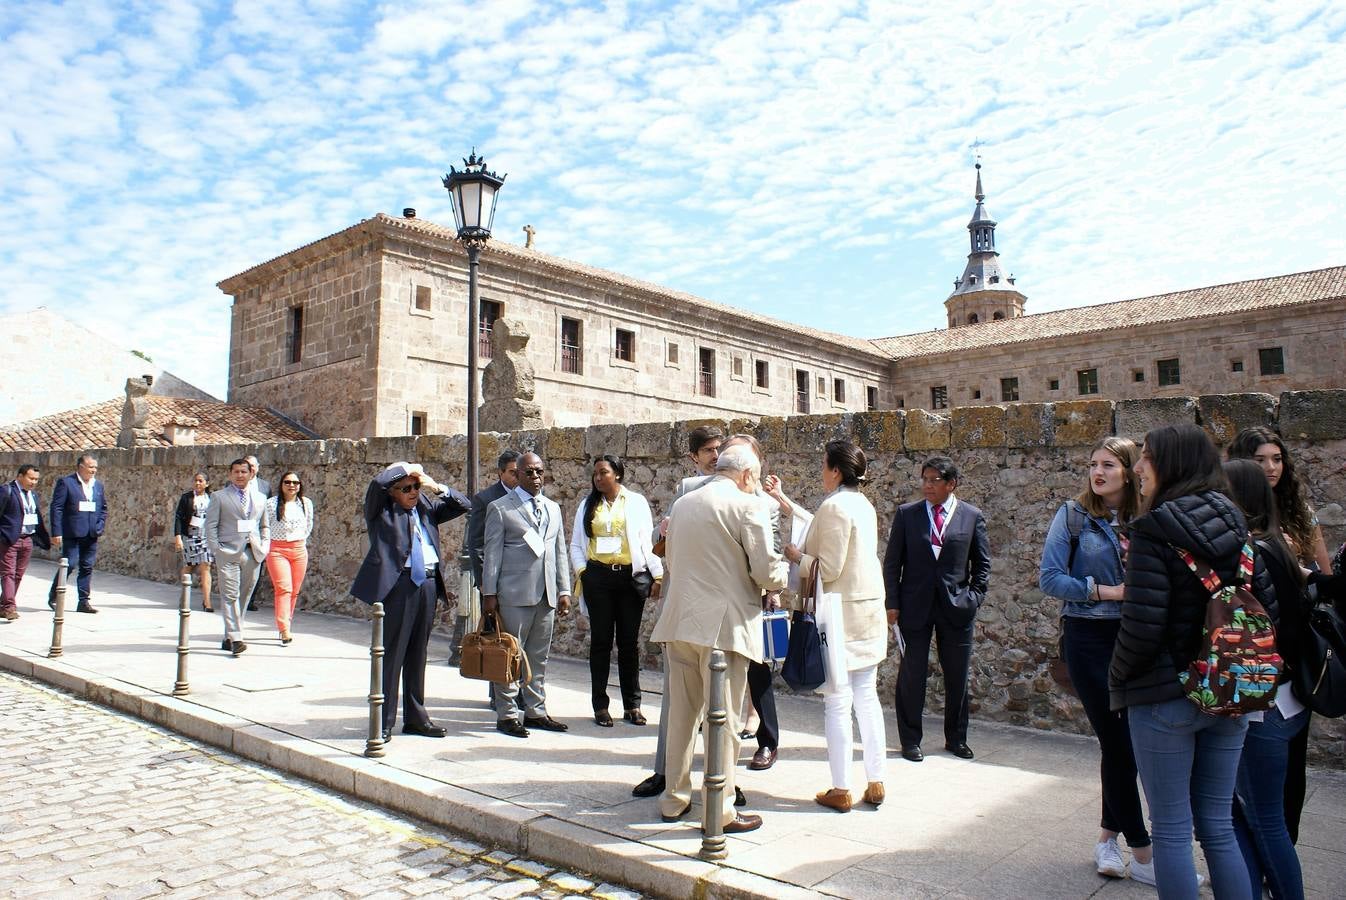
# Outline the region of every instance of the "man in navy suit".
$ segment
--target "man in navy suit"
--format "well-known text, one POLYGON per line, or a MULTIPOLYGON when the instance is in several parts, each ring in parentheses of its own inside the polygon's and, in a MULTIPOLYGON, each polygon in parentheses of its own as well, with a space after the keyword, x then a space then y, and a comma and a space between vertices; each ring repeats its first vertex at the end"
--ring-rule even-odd
POLYGON ((16 594, 27 568, 34 544, 43 549, 51 547, 40 509, 40 499, 35 490, 40 476, 38 468, 30 463, 19 466, 16 479, 0 488, 0 621, 9 622, 18 618, 16 594))
POLYGON ((935 455, 924 462, 921 473, 923 500, 900 506, 894 518, 883 563, 889 625, 897 625, 906 646, 899 667, 896 694, 897 725, 904 759, 921 762, 922 720, 932 633, 936 641, 945 685, 945 747, 963 760, 974 758, 966 740, 969 710, 969 674, 976 612, 985 600, 992 565, 985 521, 980 509, 955 497, 959 472, 950 458, 935 455))
POLYGON ((424 683, 428 641, 438 600, 447 598, 439 563, 441 559, 438 525, 469 512, 472 504, 465 495, 435 483, 418 464, 397 461, 370 481, 363 503, 370 547, 351 588, 351 595, 368 604, 383 602, 385 610, 385 661, 382 686, 384 695, 382 737, 387 741, 396 720, 399 682, 404 690, 403 733, 442 738, 448 731, 430 720, 424 705, 424 683), (423 489, 440 495, 432 500, 422 494, 423 489))
MULTIPOLYGON (((85 452, 78 459, 76 472, 60 479, 54 488, 49 517, 52 544, 67 559, 70 571, 77 571, 78 613, 98 613, 90 602, 91 580, 97 552, 97 543, 106 525, 107 511, 104 485, 97 477, 98 463, 94 456, 85 452)), ((55 608, 55 578, 49 593, 49 606, 55 608)))

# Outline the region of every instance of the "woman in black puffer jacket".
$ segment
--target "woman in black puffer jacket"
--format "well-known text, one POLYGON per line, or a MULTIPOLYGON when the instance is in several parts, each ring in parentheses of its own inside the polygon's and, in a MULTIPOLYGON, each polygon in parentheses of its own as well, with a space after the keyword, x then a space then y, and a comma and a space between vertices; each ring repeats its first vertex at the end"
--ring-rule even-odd
MULTIPOLYGON (((1121 624, 1110 669, 1111 708, 1127 710, 1134 751, 1149 809, 1154 850, 1153 878, 1162 899, 1196 900, 1199 883, 1190 851, 1194 826, 1210 871, 1215 895, 1220 900, 1252 900, 1249 875, 1235 839, 1230 806, 1247 723, 1245 717, 1210 717, 1185 698, 1178 677, 1201 652, 1209 593, 1174 550, 1180 547, 1211 566, 1224 584, 1235 584, 1239 558, 1249 534, 1242 512, 1224 495, 1225 483, 1218 452, 1204 432, 1193 424, 1160 427, 1148 433, 1136 471, 1145 500, 1144 513, 1132 523, 1121 624)), ((1274 591, 1260 558, 1256 562, 1253 591, 1275 622, 1277 615, 1274 591)), ((1149 882, 1148 873, 1132 864, 1132 879, 1149 882)))

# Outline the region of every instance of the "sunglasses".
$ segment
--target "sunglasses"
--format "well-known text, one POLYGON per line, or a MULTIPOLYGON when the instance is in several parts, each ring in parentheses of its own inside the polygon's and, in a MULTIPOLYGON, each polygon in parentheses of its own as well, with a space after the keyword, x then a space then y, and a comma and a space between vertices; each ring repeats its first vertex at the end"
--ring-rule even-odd
POLYGON ((409 484, 411 485, 406 485, 396 488, 397 491, 403 494, 409 494, 417 492, 421 489, 419 484, 409 484))
POLYGON ((544 468, 526 468, 519 471, 524 474, 536 475, 540 475, 544 473, 544 468))
POLYGON ((285 480, 280 483, 284 486, 301 486, 301 482, 296 480, 285 480))

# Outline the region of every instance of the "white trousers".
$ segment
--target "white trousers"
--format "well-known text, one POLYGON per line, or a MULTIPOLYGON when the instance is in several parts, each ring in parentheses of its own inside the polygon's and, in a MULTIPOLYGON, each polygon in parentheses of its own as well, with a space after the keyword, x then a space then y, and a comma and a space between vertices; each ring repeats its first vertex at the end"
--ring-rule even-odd
POLYGON ((876 687, 877 665, 848 672, 848 678, 839 679, 835 690, 824 692, 825 736, 833 788, 850 790, 850 771, 853 758, 853 732, 851 723, 852 709, 859 726, 867 782, 880 782, 884 780, 886 757, 885 725, 876 687))

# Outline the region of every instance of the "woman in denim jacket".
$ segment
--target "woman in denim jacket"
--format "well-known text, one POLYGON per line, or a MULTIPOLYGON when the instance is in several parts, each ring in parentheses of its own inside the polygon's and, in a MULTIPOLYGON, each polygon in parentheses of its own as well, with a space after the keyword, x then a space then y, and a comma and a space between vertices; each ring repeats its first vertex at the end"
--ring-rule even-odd
POLYGON ((1132 852, 1131 873, 1134 880, 1154 884, 1150 836, 1145 826, 1137 783, 1137 771, 1125 712, 1110 712, 1108 670, 1120 624, 1126 541, 1120 530, 1136 513, 1140 501, 1133 470, 1140 449, 1130 440, 1108 436, 1096 444, 1090 457, 1086 487, 1077 498, 1062 505, 1052 522, 1044 545, 1039 584, 1043 593, 1061 600, 1064 658, 1072 681, 1101 747, 1102 828, 1095 850, 1095 865, 1099 874, 1120 879, 1127 874, 1116 836, 1123 833, 1132 852))

